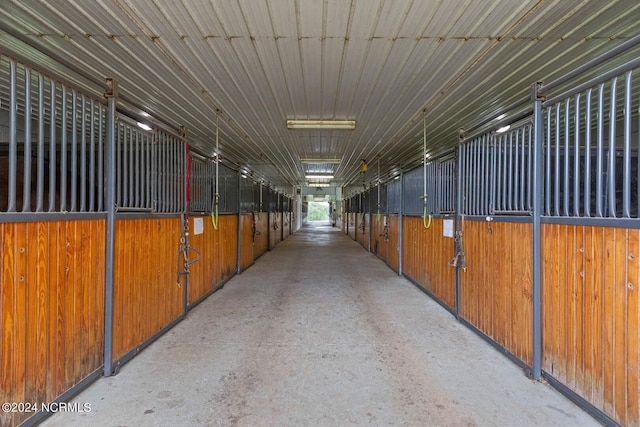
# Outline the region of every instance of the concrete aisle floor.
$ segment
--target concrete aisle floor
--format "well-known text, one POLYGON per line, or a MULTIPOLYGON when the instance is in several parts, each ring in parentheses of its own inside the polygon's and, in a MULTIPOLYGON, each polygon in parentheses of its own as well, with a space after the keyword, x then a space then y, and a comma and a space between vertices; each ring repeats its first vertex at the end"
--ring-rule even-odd
POLYGON ((42 423, 47 426, 202 426, 235 425, 252 426, 381 425, 438 426, 579 426, 600 425, 548 385, 528 380, 519 368, 483 341, 430 298, 338 230, 327 226, 301 229, 190 312, 186 319, 124 366, 117 376, 100 379, 72 401, 91 404, 90 413, 59 413, 42 423))

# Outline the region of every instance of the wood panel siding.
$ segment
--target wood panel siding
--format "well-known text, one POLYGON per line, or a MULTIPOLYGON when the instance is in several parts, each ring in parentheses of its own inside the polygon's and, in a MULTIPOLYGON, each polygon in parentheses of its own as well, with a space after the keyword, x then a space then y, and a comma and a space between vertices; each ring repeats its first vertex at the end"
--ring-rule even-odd
POLYGON ((347 232, 348 230, 348 235, 354 240, 356 240, 356 231, 357 227, 356 220, 356 213, 354 213, 350 212, 349 214, 348 212, 348 227, 347 232))
POLYGON ((388 224, 388 242, 387 246, 388 250, 387 255, 387 263, 394 271, 399 271, 399 254, 398 250, 399 240, 399 217, 396 215, 389 215, 388 224))
POLYGON ((291 230, 290 224, 291 222, 291 217, 290 212, 284 212, 283 215, 283 230, 282 228, 283 236, 283 240, 290 236, 291 230))
POLYGON ((465 221, 463 225, 463 240, 467 269, 460 272, 460 315, 515 356, 530 366, 532 362, 532 224, 471 221, 465 221))
POLYGON ((269 232, 269 219, 267 213, 263 213, 259 214, 254 214, 255 228, 255 233, 253 245, 254 259, 256 259, 263 255, 268 249, 269 241, 268 242, 269 232))
POLYGON ((146 218, 144 219, 120 219, 116 221, 115 232, 114 287, 113 340, 112 359, 116 361, 147 340, 181 315, 183 311, 183 282, 177 278, 178 268, 178 255, 182 258, 182 254, 178 254, 181 232, 181 218, 146 218))
POLYGON ((638 380, 639 363, 638 330, 639 313, 638 306, 638 274, 640 266, 640 230, 549 224, 542 224, 543 272, 542 278, 543 322, 543 369, 620 424, 631 426, 640 424, 638 402, 640 398, 638 380))
MULTIPOLYGON (((233 274, 234 270, 224 269, 223 250, 221 242, 236 238, 237 230, 225 225, 230 222, 237 225, 237 219, 233 221, 234 215, 221 215, 218 220, 218 228, 214 229, 212 219, 208 216, 202 217, 204 229, 202 234, 196 235, 192 233, 190 237, 190 246, 200 252, 200 260, 192 265, 190 269, 189 282, 189 305, 213 289, 220 283, 233 274), (224 233, 230 233, 234 233, 230 236, 225 236, 224 233)), ((233 261, 237 256, 233 253, 233 261)), ((192 252, 191 257, 195 256, 192 252)))
POLYGON ((387 251, 388 243, 387 230, 384 225, 385 217, 384 215, 373 215, 371 225, 372 232, 371 241, 371 251, 377 255, 381 259, 385 261, 387 260, 387 251))
MULTIPOLYGON (((0 223, 0 245, 2 253, 0 300, 0 359, 1 363, 0 398, 1 402, 20 402, 41 403, 50 402, 102 366, 104 320, 105 260, 105 220, 0 223)), ((0 426, 18 425, 33 413, 0 413, 0 426)))
POLYGON ((268 216, 269 216, 269 249, 273 249, 276 245, 282 241, 282 229, 283 225, 282 218, 282 213, 279 212, 277 213, 270 212, 268 216))
POLYGON ((357 229, 356 234, 358 243, 366 249, 369 250, 369 236, 370 218, 370 214, 357 214, 356 217, 357 223, 356 221, 357 229))
POLYGON ((443 219, 433 219, 429 227, 425 229, 423 219, 419 217, 403 217, 403 273, 418 283, 430 292, 437 298, 452 309, 455 309, 455 269, 448 264, 453 257, 454 246, 454 239, 443 236, 443 219))
POLYGON ((220 263, 222 270, 222 276, 226 278, 236 273, 237 271, 237 251, 239 242, 238 241, 238 218, 237 214, 223 216, 225 221, 221 221, 219 228, 222 231, 221 235, 222 239, 220 249, 221 247, 221 259, 220 263))
POLYGON ((240 269, 243 270, 249 267, 254 262, 254 252, 253 245, 254 247, 253 236, 253 214, 243 214, 242 217, 241 242, 240 253, 240 269))

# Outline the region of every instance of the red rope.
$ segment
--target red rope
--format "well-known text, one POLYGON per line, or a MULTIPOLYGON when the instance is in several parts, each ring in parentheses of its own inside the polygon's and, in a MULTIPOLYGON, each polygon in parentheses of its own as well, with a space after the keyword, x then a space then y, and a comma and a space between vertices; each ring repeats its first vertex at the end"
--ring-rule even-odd
POLYGON ((187 162, 186 181, 186 217, 188 217, 190 211, 191 195, 191 189, 192 167, 192 157, 189 145, 187 142, 186 147, 187 162))

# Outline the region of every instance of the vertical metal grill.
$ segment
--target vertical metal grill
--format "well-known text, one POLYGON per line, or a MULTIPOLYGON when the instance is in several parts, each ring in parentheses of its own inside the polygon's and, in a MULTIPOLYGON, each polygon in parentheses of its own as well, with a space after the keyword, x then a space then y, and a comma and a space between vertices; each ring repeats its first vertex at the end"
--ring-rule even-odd
POLYGON ((640 143, 638 136, 638 70, 622 68, 550 99, 543 104, 545 121, 545 185, 544 212, 546 216, 579 217, 638 218, 640 200, 638 182, 640 172, 638 150, 640 143))
POLYGON ((47 212, 94 212, 103 210, 104 132, 106 108, 103 100, 90 97, 16 61, 0 54, 0 108, 8 117, 8 133, 1 132, 0 159, 6 171, 6 186, 1 190, 0 212, 22 213, 47 212))

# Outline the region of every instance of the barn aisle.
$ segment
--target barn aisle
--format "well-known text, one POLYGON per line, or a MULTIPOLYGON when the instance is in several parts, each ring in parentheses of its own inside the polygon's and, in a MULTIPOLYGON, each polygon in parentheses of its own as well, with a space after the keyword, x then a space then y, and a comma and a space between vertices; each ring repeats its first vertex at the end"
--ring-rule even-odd
POLYGON ((595 426, 600 424, 549 386, 528 380, 519 368, 461 324, 433 300, 335 228, 323 224, 304 227, 190 312, 187 318, 122 368, 118 376, 100 379, 72 401, 90 404, 90 413, 58 413, 42 423, 46 426, 170 426, 263 425, 267 426, 346 425, 479 426, 595 426))

